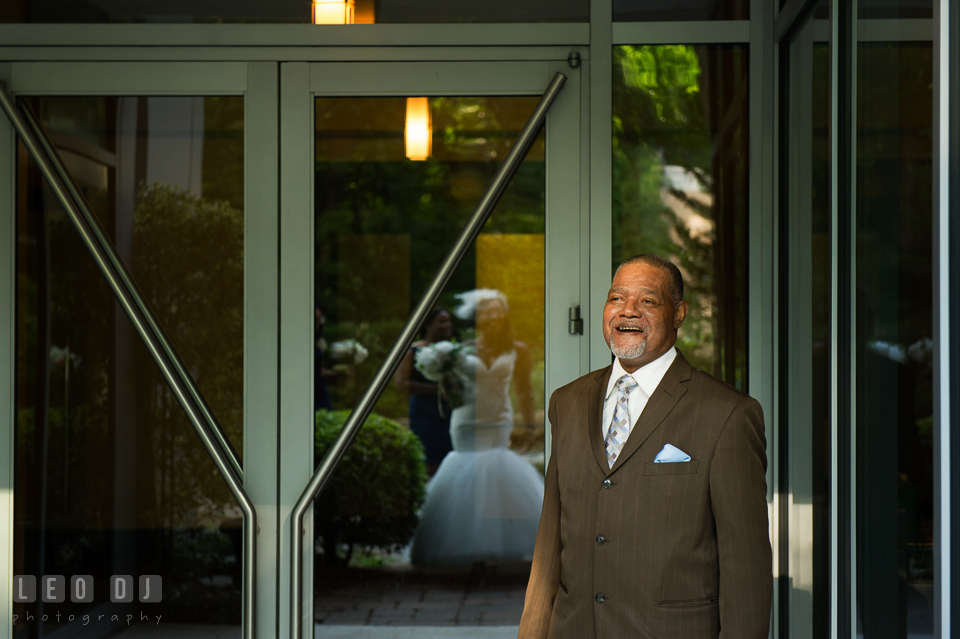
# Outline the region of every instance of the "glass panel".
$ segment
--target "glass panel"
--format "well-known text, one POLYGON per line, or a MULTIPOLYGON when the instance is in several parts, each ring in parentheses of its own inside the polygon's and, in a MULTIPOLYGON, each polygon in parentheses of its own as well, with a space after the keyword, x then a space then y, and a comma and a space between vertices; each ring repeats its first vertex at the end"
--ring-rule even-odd
POLYGON ((933 19, 933 0, 858 0, 857 13, 859 19, 884 19, 888 20, 907 19, 933 19))
MULTIPOLYGON (((315 20, 312 0, 272 0, 268 2, 233 2, 226 0, 90 0, 70 3, 59 0, 6 0, 0 6, 0 22, 25 23, 309 23, 315 20)), ((558 22, 589 22, 589 0, 529 0, 521 3, 497 0, 480 3, 452 0, 320 0, 319 22, 329 22, 329 16, 336 13, 340 24, 352 14, 352 23, 465 23, 558 22)))
POLYGON ((742 389, 746 388, 746 254, 748 193, 747 76, 748 49, 744 46, 694 45, 615 46, 614 50, 613 102, 613 268, 638 253, 656 253, 675 261, 685 277, 685 297, 692 307, 676 344, 692 364, 742 389))
MULTIPOLYGON (((931 42, 859 42, 857 51, 856 284, 856 499, 858 628, 864 637, 933 637, 934 568, 934 533, 932 324, 932 121, 933 51, 931 42)), ((904 13, 916 5, 911 2, 884 3, 904 13)))
POLYGON ((780 484, 789 524, 780 532, 789 552, 789 562, 783 572, 788 576, 789 596, 786 607, 791 637, 810 638, 830 636, 830 536, 831 314, 832 255, 831 250, 830 146, 831 74, 828 43, 814 41, 814 20, 808 21, 789 45, 788 74, 782 81, 790 100, 781 132, 781 149, 786 151, 786 170, 780 191, 781 228, 786 230, 785 241, 781 240, 782 269, 789 272, 781 303, 780 340, 787 365, 781 368, 782 387, 789 390, 784 404, 786 417, 779 429, 786 442, 786 459, 782 459, 780 484))
POLYGON ((311 23, 311 0, 272 0, 268 2, 235 2, 228 0, 203 0, 199 2, 188 0, 86 0, 82 2, 63 2, 59 0, 6 0, 0 6, 0 22, 27 23, 279 23, 311 23))
MULTIPOLYGON (((831 214, 830 181, 832 163, 830 140, 831 78, 829 45, 825 42, 814 42, 812 52, 812 88, 810 104, 812 118, 810 136, 811 160, 811 175, 810 206, 812 234, 810 239, 811 275, 810 305, 812 324, 810 328, 811 341, 809 354, 812 373, 810 426, 812 450, 811 480, 813 539, 813 616, 813 636, 828 636, 830 631, 831 574, 830 569, 830 524, 831 520, 830 485, 831 379, 830 371, 832 262, 831 257, 831 214)), ((827 7, 828 1, 823 0, 819 7, 827 7)))
MULTIPOLYGON (((317 539, 315 582, 317 622, 326 625, 519 625, 543 494, 545 143, 542 131, 477 241, 451 281, 414 346, 315 507, 317 539)), ((317 460, 325 452, 396 337, 538 101, 535 97, 323 98, 316 99, 316 353, 317 460)))
POLYGON ((750 17, 749 12, 750 0, 613 0, 614 21, 630 22, 653 21, 697 21, 720 20, 746 20, 750 17))
POLYGON ((379 23, 489 23, 588 22, 590 14, 589 0, 528 0, 524 2, 511 2, 507 0, 494 0, 486 2, 469 2, 462 0, 381 0, 376 3, 372 21, 379 23))
MULTIPOLYGON (((14 573, 28 576, 61 575, 76 595, 72 577, 88 575, 89 601, 15 603, 15 636, 38 637, 62 631, 68 636, 105 636, 131 625, 181 622, 240 624, 240 510, 52 192, 21 145, 18 158, 17 347, 15 529, 14 573), (111 603, 112 575, 131 575, 128 593, 142 601, 141 576, 160 576, 151 583, 159 603, 111 603)), ((53 97, 32 100, 42 123, 236 449, 242 451, 243 399, 243 98, 53 97)))

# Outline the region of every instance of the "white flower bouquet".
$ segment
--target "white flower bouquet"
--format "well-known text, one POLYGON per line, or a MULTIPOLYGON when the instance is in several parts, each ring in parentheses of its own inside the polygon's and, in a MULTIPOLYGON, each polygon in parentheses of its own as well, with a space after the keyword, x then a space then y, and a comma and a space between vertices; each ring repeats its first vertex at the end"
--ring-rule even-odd
POLYGON ((333 342, 330 346, 330 353, 333 360, 339 364, 358 365, 366 359, 369 353, 367 349, 355 339, 349 339, 333 342))
POLYGON ((464 368, 466 356, 473 352, 473 347, 454 341, 439 341, 417 349, 414 366, 425 378, 438 384, 438 407, 442 416, 442 399, 446 398, 452 409, 464 405, 464 387, 460 371, 464 368))

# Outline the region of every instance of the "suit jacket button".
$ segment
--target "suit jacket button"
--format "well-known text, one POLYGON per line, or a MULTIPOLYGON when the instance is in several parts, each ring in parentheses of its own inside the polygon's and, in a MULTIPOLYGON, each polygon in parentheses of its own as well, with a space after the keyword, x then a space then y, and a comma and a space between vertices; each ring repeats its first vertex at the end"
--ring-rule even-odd
POLYGON ((596 537, 596 542, 598 546, 601 546, 605 544, 607 540, 606 540, 604 536, 600 535, 596 537))
POLYGON ((605 597, 603 593, 598 593, 595 597, 595 599, 596 603, 600 604, 604 603, 605 599, 605 597))
POLYGON ((607 488, 607 489, 611 488, 613 482, 609 479, 605 479, 603 482, 603 488, 607 488))

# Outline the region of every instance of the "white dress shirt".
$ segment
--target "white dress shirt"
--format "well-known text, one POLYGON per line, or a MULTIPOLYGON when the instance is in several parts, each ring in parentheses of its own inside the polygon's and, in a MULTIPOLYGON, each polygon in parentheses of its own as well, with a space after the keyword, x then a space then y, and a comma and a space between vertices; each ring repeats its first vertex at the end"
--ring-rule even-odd
POLYGON ((676 348, 672 346, 669 350, 657 359, 631 373, 626 373, 617 357, 614 362, 604 401, 601 427, 604 440, 611 424, 617 402, 616 383, 625 374, 631 375, 638 384, 628 395, 628 408, 632 427, 637 421, 649 399, 676 358, 676 348))

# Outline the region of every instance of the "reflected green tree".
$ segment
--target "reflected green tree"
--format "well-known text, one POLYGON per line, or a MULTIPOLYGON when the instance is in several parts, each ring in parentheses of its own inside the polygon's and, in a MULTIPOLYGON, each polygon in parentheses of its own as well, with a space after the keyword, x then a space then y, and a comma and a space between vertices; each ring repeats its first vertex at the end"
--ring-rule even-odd
MULTIPOLYGON (((212 202, 175 187, 155 183, 141 190, 135 210, 133 272, 145 297, 165 333, 181 357, 231 442, 242 442, 243 370, 243 213, 223 201, 212 202), (184 237, 206 238, 210 241, 182 242, 184 237)), ((215 514, 234 501, 219 474, 208 476, 185 470, 207 466, 213 463, 184 417, 178 402, 156 367, 144 361, 141 370, 148 370, 156 376, 141 381, 142 409, 150 413, 144 417, 154 424, 152 446, 157 453, 155 474, 158 497, 166 506, 157 512, 167 514, 165 526, 195 525, 205 510, 215 514)))
POLYGON ((677 344, 692 364, 744 389, 745 379, 746 283, 746 57, 739 48, 697 47, 685 45, 623 46, 614 48, 613 117, 613 267, 639 253, 656 253, 674 260, 685 276, 685 298, 692 307, 677 344))
MULTIPOLYGON (((323 338, 328 345, 336 340, 357 339, 369 352, 369 358, 340 375, 330 386, 335 409, 354 406, 468 219, 536 103, 536 97, 509 101, 467 97, 437 97, 429 99, 433 122, 433 155, 424 161, 409 161, 403 153, 404 98, 318 99, 316 104, 315 227, 315 300, 327 319, 323 338)), ((500 200, 483 232, 543 234, 545 205, 543 186, 545 181, 544 139, 542 134, 500 200)), ((476 253, 471 248, 437 305, 450 309, 459 304, 453 295, 476 287, 476 253)), ((375 412, 386 417, 405 419, 408 399, 390 385, 380 400, 375 412)))

